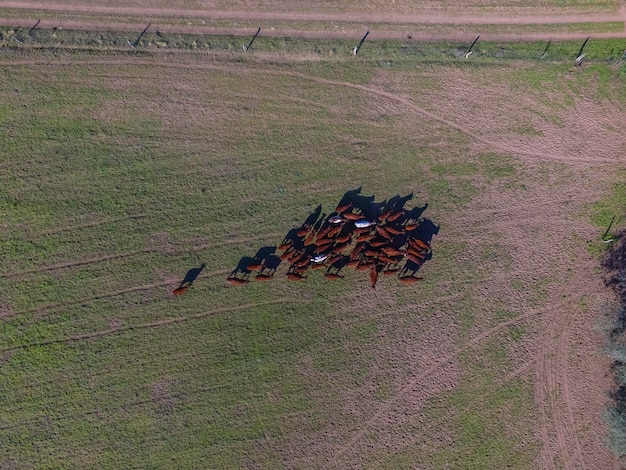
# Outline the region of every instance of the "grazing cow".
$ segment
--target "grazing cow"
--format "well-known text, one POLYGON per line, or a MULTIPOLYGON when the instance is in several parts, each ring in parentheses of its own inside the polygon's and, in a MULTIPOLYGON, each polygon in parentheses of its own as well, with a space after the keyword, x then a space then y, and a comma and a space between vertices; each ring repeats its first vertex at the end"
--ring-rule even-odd
POLYGON ((388 240, 392 240, 393 239, 393 235, 389 232, 388 232, 386 228, 379 226, 376 227, 376 232, 380 235, 388 240))
POLYGON ((375 241, 372 241, 368 244, 373 248, 379 248, 384 246, 388 244, 390 242, 387 240, 373 240, 375 241))
POLYGON ((404 284, 408 284, 423 280, 423 278, 412 275, 405 275, 407 276, 403 276, 399 277, 399 281, 404 284))
POLYGON ((264 263, 262 262, 256 262, 248 265, 246 269, 249 271, 260 271, 263 269, 264 265, 264 263))
POLYGON ((244 285, 250 282, 249 281, 248 279, 242 279, 234 277, 229 277, 228 279, 227 277, 227 282, 233 285, 244 285))
POLYGON ((430 248, 429 244, 419 239, 411 239, 407 242, 411 245, 417 248, 421 248, 425 250, 429 250, 430 248))
POLYGON ((268 281, 273 279, 273 276, 269 274, 265 274, 261 273, 257 275, 256 275, 255 279, 259 281, 268 281))
POLYGON ((350 241, 352 237, 352 234, 350 233, 343 235, 336 238, 337 243, 346 243, 350 241))
POLYGON ((387 246, 385 246, 381 247, 381 249, 384 253, 390 256, 401 256, 403 253, 399 250, 395 248, 387 246))
POLYGON ((387 222, 393 222, 400 218, 403 214, 404 216, 404 212, 403 210, 399 210, 392 213, 386 218, 387 222))
POLYGON ((324 274, 324 276, 325 278, 333 280, 342 279, 345 277, 335 273, 330 273, 328 272, 324 274))
POLYGON ((344 204, 339 204, 335 210, 337 213, 341 214, 347 211, 352 208, 352 203, 348 202, 344 204))
POLYGON ((356 240, 357 243, 366 242, 374 238, 375 236, 376 235, 368 234, 362 234, 357 237, 356 240))
POLYGON ((190 285, 188 285, 190 284, 179 287, 173 291, 173 295, 181 295, 183 294, 189 289, 190 285))
POLYGON ((361 263, 357 265, 355 269, 358 271, 365 271, 371 268, 374 264, 373 262, 361 262, 361 263))
POLYGON ((362 219, 364 215, 360 214, 356 214, 352 212, 347 212, 343 214, 342 214, 345 219, 351 221, 357 221, 362 219))
POLYGON ((296 233, 298 237, 303 237, 308 234, 311 229, 310 225, 304 224, 296 233))
POLYGON ((292 272, 288 272, 286 275, 289 280, 296 281, 300 281, 306 278, 300 274, 292 272))
POLYGON ((386 225, 385 227, 384 227, 387 232, 393 235, 400 235, 405 232, 401 231, 403 230, 399 230, 391 226, 386 225))
POLYGON ((383 271, 383 274, 388 276, 397 274, 400 270, 400 268, 387 268, 387 269, 383 271))
POLYGON ((361 253, 365 248, 365 243, 357 243, 357 244, 353 249, 350 255, 350 259, 353 260, 357 260, 361 253))
POLYGON ((418 228, 419 226, 418 222, 413 224, 408 224, 404 226, 405 231, 408 232, 412 231, 418 228))
POLYGON ((414 263, 419 266, 423 263, 423 258, 420 258, 410 253, 407 253, 405 254, 406 258, 407 258, 414 263))
POLYGON ((374 288, 378 279, 378 270, 376 266, 372 266, 370 271, 370 275, 371 287, 374 288))

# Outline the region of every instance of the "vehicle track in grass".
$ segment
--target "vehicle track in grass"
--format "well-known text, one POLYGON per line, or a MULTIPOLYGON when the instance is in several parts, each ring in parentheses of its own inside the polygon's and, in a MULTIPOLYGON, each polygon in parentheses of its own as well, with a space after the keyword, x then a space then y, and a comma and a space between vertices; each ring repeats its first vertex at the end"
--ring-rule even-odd
MULTIPOLYGON (((328 79, 297 72, 287 72, 270 69, 266 69, 261 72, 270 75, 291 77, 323 85, 347 88, 378 96, 400 104, 416 113, 464 134, 491 150, 497 150, 514 156, 523 157, 526 163, 558 162, 565 163, 608 164, 614 165, 616 161, 614 154, 588 156, 566 155, 551 155, 541 152, 535 152, 517 149, 478 135, 469 127, 429 111, 413 103, 409 98, 385 91, 375 87, 349 82, 328 79)), ((216 65, 212 64, 195 64, 159 63, 160 67, 181 69, 216 70, 234 73, 253 73, 258 74, 261 70, 245 67, 216 65)), ((61 61, 66 65, 120 65, 125 62, 128 66, 144 65, 157 65, 154 61, 126 59, 112 61, 108 60, 61 61)), ((0 62, 0 66, 7 65, 59 65, 48 61, 27 61, 14 61, 0 62)))
POLYGON ((197 314, 166 319, 153 322, 131 325, 114 327, 100 331, 80 334, 33 343, 21 345, 0 349, 0 353, 10 352, 11 351, 62 343, 77 342, 106 336, 129 331, 160 327, 188 321, 200 319, 212 315, 270 305, 280 304, 288 301, 295 302, 299 302, 292 298, 284 297, 268 301, 251 303, 237 306, 218 308, 197 314))
MULTIPOLYGON (((534 309, 516 316, 495 326, 476 336, 449 354, 442 357, 430 368, 420 373, 419 377, 409 382, 390 399, 383 403, 379 410, 360 425, 358 430, 334 453, 336 468, 341 468, 341 458, 350 452, 356 450, 359 443, 373 427, 374 427, 389 413, 393 406, 409 393, 419 386, 420 381, 426 380, 465 351, 482 344, 501 331, 522 321, 534 317, 541 318, 566 311, 571 304, 589 292, 583 282, 588 274, 583 270, 554 297, 560 300, 545 308, 534 309)), ((585 464, 577 437, 572 416, 562 409, 562 400, 572 399, 565 393, 561 401, 539 395, 540 407, 549 407, 547 414, 555 425, 559 439, 559 454, 566 468, 584 468, 585 464), (575 461, 572 465, 565 435, 566 431, 572 433, 568 435, 569 441, 575 445, 575 461)), ((566 360, 563 356, 564 349, 558 349, 558 344, 553 344, 553 335, 544 335, 542 339, 543 349, 536 359, 536 383, 546 387, 551 394, 559 384, 559 380, 566 380, 566 373, 560 370, 566 360), (557 347, 557 360, 549 361, 550 350, 557 347)), ((545 421, 541 431, 542 436, 548 436, 545 421)), ((566 410, 571 413, 571 409, 566 405, 566 410)), ((588 268, 592 268, 593 264, 589 263, 588 268)), ((515 371, 512 376, 518 376, 515 371)))

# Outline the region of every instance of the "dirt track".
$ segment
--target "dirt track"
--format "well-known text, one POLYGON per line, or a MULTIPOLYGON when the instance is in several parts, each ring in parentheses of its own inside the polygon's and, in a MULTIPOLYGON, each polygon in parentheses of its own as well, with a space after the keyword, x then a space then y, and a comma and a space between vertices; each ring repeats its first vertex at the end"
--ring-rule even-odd
POLYGON ((228 27, 215 27, 196 24, 184 26, 172 20, 179 18, 240 21, 245 20, 257 20, 263 27, 263 35, 273 37, 329 38, 358 38, 363 34, 362 29, 312 30, 305 24, 300 28, 271 28, 271 21, 285 21, 296 24, 309 22, 348 23, 363 23, 371 30, 370 39, 398 39, 433 40, 458 39, 461 34, 469 36, 478 33, 486 40, 513 41, 523 39, 554 39, 561 40, 585 38, 591 34, 595 38, 626 38, 626 5, 615 14, 583 15, 502 16, 498 15, 466 16, 398 14, 328 13, 316 13, 259 11, 190 10, 151 8, 138 8, 31 3, 25 2, 2 2, 0 8, 24 11, 23 18, 0 18, 0 24, 8 26, 32 27, 32 15, 41 12, 58 12, 62 20, 43 19, 39 27, 72 29, 142 31, 147 21, 151 21, 154 28, 174 33, 248 35, 254 33, 254 28, 228 27), (480 25, 556 25, 584 23, 603 23, 622 22, 625 26, 622 31, 593 33, 581 32, 548 32, 544 33, 526 32, 517 34, 481 33, 480 25), (438 25, 464 26, 458 33, 419 33, 419 25, 438 25), (112 17, 125 17, 130 19, 129 23, 108 22, 104 23, 96 22, 91 19, 80 20, 80 14, 100 14, 112 17), (395 31, 386 26, 384 31, 377 31, 376 24, 414 26, 416 31, 395 31))

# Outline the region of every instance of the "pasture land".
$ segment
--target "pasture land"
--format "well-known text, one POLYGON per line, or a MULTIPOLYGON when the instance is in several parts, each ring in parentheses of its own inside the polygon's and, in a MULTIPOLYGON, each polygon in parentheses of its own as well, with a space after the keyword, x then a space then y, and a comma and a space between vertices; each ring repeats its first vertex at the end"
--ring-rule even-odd
POLYGON ((245 54, 224 49, 201 54, 53 49, 5 48, 0 57, 0 323, 0 465, 4 468, 443 468, 612 468, 603 418, 609 381, 601 334, 593 328, 599 307, 607 295, 590 249, 601 243, 595 214, 625 163, 623 70, 599 60, 577 69, 570 60, 549 62, 476 56, 476 60, 401 54, 398 42, 378 43, 355 58, 347 54, 297 53, 311 42, 278 41, 245 54), (343 282, 332 283, 312 273, 304 283, 289 283, 280 270, 273 282, 228 287, 224 280, 242 256, 252 256, 261 246, 274 245, 319 204, 330 212, 344 192, 359 187, 378 198, 414 193, 410 206, 429 203, 426 215, 441 226, 433 241, 434 257, 423 268, 424 283, 407 286, 385 277, 373 291, 364 273, 348 272, 343 282), (185 296, 170 295, 187 270, 204 262, 208 266, 185 296))

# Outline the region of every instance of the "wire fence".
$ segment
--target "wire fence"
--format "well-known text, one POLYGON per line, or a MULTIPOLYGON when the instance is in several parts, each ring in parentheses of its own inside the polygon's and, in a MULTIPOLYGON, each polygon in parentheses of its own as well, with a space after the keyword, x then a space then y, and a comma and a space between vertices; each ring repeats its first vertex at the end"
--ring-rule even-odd
POLYGON ((584 56, 580 58, 585 34, 553 33, 504 34, 457 31, 453 32, 417 32, 368 29, 367 41, 357 46, 366 30, 303 30, 243 27, 239 28, 208 26, 198 23, 198 19, 163 23, 147 21, 143 24, 108 21, 96 22, 88 25, 76 21, 47 18, 39 20, 0 20, 0 48, 80 48, 110 50, 214 50, 267 51, 299 54, 333 55, 354 55, 375 60, 398 60, 418 56, 424 60, 469 59, 513 59, 563 61, 580 59, 577 65, 582 65, 582 60, 605 61, 618 65, 626 63, 626 38, 612 38, 610 33, 593 34, 590 41, 584 45, 584 56), (256 32, 259 36, 252 47, 252 40, 256 32))

